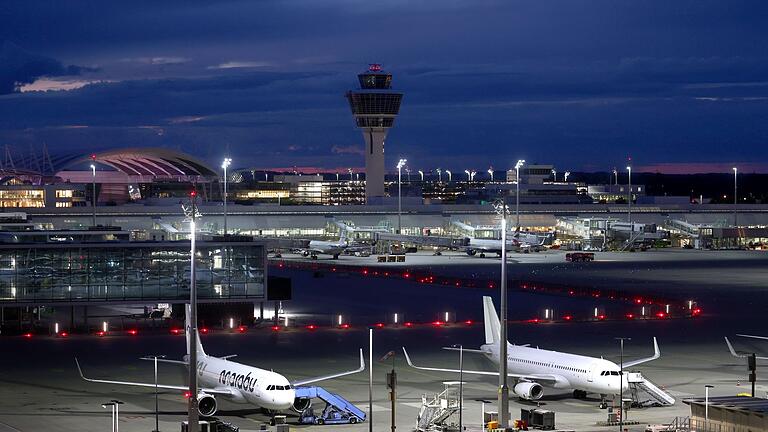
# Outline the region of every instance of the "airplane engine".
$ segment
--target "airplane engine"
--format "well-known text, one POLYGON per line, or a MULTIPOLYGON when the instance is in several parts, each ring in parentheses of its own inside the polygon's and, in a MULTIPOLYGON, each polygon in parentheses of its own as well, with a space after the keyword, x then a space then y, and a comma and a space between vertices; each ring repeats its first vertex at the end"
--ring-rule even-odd
POLYGON ((530 400, 536 400, 540 399, 543 395, 543 388, 540 384, 532 382, 521 382, 514 386, 513 391, 516 395, 523 399, 530 400))
POLYGON ((311 407, 311 399, 309 398, 300 398, 298 397, 294 399, 294 402, 291 408, 298 413, 302 413, 303 412, 311 407))
POLYGON ((211 395, 203 393, 198 394, 198 410, 200 415, 206 417, 212 416, 216 413, 217 409, 217 403, 215 398, 211 395))
POLYGON ((471 249, 467 249, 466 251, 467 255, 471 256, 475 256, 477 252, 476 250, 471 249))

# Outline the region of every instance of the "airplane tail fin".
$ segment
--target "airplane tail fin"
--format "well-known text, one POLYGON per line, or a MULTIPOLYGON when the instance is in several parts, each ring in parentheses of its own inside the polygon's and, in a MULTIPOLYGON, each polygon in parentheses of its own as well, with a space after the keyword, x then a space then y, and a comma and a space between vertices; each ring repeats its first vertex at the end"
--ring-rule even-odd
POLYGON ((193 333, 193 327, 191 321, 191 306, 187 303, 185 310, 185 330, 187 349, 187 354, 189 357, 190 351, 190 346, 193 336, 196 344, 196 348, 198 356, 204 356, 206 355, 199 337, 200 336, 195 325, 193 333))
POLYGON ((488 296, 484 296, 483 299, 484 317, 485 339, 486 344, 496 344, 500 342, 500 323, 492 298, 488 296))

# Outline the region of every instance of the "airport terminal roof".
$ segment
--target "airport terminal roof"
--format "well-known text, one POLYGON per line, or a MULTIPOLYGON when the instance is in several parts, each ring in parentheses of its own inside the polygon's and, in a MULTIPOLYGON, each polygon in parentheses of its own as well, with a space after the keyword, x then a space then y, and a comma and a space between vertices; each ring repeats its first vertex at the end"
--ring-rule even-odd
MULTIPOLYGON (((719 397, 709 397, 709 408, 719 408, 733 410, 746 411, 754 413, 763 414, 768 413, 768 399, 750 397, 746 396, 723 396, 719 397)), ((685 399, 683 402, 690 405, 705 405, 706 401, 704 398, 685 399)))

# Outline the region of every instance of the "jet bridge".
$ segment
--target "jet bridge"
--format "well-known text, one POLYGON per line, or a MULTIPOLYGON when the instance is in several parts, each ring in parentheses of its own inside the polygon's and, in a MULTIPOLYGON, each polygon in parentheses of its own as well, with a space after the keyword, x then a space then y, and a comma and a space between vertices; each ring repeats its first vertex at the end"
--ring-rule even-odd
POLYGON ((675 404, 675 398, 644 377, 638 372, 628 372, 627 379, 630 389, 633 405, 644 407, 649 406, 667 406, 675 404))
POLYGON ((366 420, 366 414, 359 408, 339 395, 329 392, 321 387, 311 386, 309 387, 299 387, 295 388, 296 398, 307 399, 319 399, 326 403, 326 405, 320 414, 315 414, 313 408, 309 407, 300 414, 299 421, 302 424, 341 424, 345 423, 354 424, 366 420))

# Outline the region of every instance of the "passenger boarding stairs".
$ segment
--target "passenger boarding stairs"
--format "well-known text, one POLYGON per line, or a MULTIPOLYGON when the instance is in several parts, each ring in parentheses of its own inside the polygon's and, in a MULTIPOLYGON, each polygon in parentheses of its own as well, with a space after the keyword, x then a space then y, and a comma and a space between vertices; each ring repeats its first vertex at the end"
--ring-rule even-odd
POLYGON ((296 398, 319 399, 327 404, 320 415, 316 415, 308 409, 300 415, 300 419, 311 421, 318 424, 329 423, 355 423, 365 421, 367 415, 359 408, 339 395, 329 392, 321 387, 312 386, 310 387, 299 387, 295 388, 296 398))
POLYGON ((457 425, 450 425, 447 420, 459 411, 460 407, 460 403, 456 387, 447 386, 442 392, 429 399, 426 395, 422 395, 422 405, 417 420, 416 430, 420 432, 451 430, 452 426, 458 429, 457 425))
POLYGON ((633 405, 644 406, 668 406, 675 404, 675 398, 657 386, 649 380, 643 377, 641 373, 637 372, 629 372, 627 378, 631 393, 633 405))

